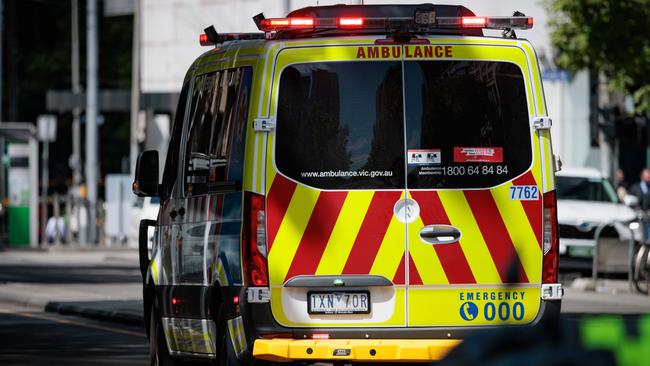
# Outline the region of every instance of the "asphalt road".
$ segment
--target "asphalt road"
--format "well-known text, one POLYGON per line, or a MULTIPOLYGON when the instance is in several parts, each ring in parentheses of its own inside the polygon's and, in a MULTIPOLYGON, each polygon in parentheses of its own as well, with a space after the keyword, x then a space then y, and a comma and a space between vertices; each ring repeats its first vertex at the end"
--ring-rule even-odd
POLYGON ((71 284, 86 283, 90 284, 99 283, 139 283, 142 281, 139 269, 135 268, 125 268, 124 266, 106 265, 80 265, 76 264, 60 265, 46 265, 42 264, 34 265, 12 265, 2 264, 0 274, 0 283, 16 282, 23 283, 71 284))
POLYGON ((107 323, 96 322, 82 318, 30 311, 19 311, 4 309, 0 305, 0 365, 44 365, 51 366, 68 365, 72 366, 79 365, 148 365, 148 349, 147 340, 142 329, 107 323))

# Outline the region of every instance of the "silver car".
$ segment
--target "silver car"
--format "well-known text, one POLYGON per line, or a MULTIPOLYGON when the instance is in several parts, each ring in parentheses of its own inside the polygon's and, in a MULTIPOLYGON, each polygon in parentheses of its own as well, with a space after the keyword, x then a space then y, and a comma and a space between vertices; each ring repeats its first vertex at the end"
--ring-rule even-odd
POLYGON ((630 235, 638 242, 641 238, 641 231, 636 212, 619 200, 614 189, 611 184, 598 170, 591 168, 569 168, 563 167, 561 172, 557 173, 556 183, 558 206, 558 216, 560 243, 560 269, 569 269, 590 270, 595 246, 595 235, 599 226, 603 226, 601 234, 602 244, 599 254, 600 268, 606 272, 627 272, 629 264, 628 252, 630 235))

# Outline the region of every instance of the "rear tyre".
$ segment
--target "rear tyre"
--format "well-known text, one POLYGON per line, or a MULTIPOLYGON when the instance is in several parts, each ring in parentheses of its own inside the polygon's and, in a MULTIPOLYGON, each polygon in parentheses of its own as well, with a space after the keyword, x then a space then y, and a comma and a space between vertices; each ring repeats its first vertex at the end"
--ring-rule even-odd
POLYGON ((637 251, 635 256, 634 269, 633 276, 634 274, 634 281, 635 287, 637 291, 643 294, 648 294, 650 291, 650 267, 648 264, 648 258, 650 251, 650 247, 646 245, 641 245, 637 251))
POLYGON ((169 353, 164 333, 161 322, 156 317, 156 313, 153 305, 150 312, 150 321, 149 346, 150 366, 175 366, 179 364, 176 361, 169 353))
POLYGON ((224 311, 220 311, 219 319, 217 323, 218 330, 217 347, 218 353, 216 359, 216 364, 220 366, 240 366, 245 365, 237 356, 232 343, 228 326, 225 316, 221 315, 224 311))

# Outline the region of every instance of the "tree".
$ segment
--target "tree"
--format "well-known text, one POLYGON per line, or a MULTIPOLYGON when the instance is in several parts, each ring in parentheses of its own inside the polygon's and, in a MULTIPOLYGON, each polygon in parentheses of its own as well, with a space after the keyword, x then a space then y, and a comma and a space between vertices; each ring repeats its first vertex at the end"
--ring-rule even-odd
POLYGON ((608 79, 613 90, 631 94, 634 98, 637 110, 641 113, 650 113, 650 0, 551 0, 550 7, 551 19, 549 23, 552 29, 551 40, 558 53, 556 59, 557 66, 573 71, 586 68, 603 72, 608 79))

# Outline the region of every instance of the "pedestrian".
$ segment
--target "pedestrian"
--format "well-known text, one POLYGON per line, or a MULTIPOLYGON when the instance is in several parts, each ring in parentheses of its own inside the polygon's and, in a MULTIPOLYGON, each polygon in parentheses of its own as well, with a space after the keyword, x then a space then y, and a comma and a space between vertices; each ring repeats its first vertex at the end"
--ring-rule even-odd
POLYGON ((650 169, 644 168, 640 175, 641 180, 630 188, 630 193, 635 196, 636 196, 639 201, 639 207, 644 211, 650 209, 650 169))
POLYGON ((46 226, 46 235, 49 243, 51 244, 57 242, 57 238, 59 242, 63 242, 65 237, 65 223, 63 217, 56 218, 53 216, 48 219, 46 226))
POLYGON ((621 202, 625 202, 625 198, 628 194, 628 190, 627 192, 628 186, 626 180, 625 182, 625 177, 624 172, 621 168, 616 171, 616 192, 618 197, 621 202))

